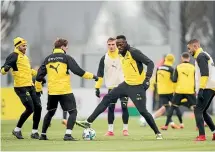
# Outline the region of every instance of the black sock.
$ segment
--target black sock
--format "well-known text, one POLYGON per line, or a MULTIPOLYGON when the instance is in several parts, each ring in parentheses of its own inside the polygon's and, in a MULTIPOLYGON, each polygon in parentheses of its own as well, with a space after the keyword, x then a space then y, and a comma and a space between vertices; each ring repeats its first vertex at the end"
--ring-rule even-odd
POLYGON ((52 118, 54 115, 56 111, 56 109, 54 110, 48 111, 44 118, 42 129, 42 133, 46 133, 49 126, 52 118))
POLYGON ((171 106, 168 112, 167 117, 167 118, 165 126, 168 126, 171 120, 175 107, 173 106, 171 106))
POLYGON ((22 128, 22 127, 24 123, 33 112, 33 110, 31 109, 26 109, 22 114, 20 117, 20 118, 17 124, 17 127, 22 128))
POLYGON ((114 112, 115 108, 115 104, 110 104, 108 108, 108 124, 113 124, 115 117, 114 112))
MULTIPOLYGON (((167 116, 170 109, 170 108, 169 104, 168 106, 165 106, 166 110, 166 116, 167 116)), ((170 118, 170 122, 173 122, 172 117, 170 118)))
POLYGON ((67 111, 63 111, 63 119, 65 119, 66 121, 67 117, 67 111))
POLYGON ((180 123, 182 124, 183 122, 182 118, 182 114, 179 107, 175 107, 177 117, 178 117, 180 123))
POLYGON ((40 122, 41 115, 42 109, 41 105, 37 105, 39 106, 35 106, 35 108, 33 116, 33 129, 37 130, 40 122))
POLYGON ((75 124, 77 115, 77 109, 75 109, 71 111, 67 111, 69 112, 69 116, 67 124, 67 129, 71 129, 72 130, 75 124))
POLYGON ((129 116, 127 105, 127 102, 121 102, 122 112, 122 116, 123 124, 128 124, 129 116))

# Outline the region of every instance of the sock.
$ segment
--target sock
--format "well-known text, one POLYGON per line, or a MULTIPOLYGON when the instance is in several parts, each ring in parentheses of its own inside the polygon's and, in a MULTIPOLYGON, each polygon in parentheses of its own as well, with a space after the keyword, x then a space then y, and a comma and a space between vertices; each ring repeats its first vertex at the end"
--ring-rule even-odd
POLYGON ((215 134, 215 130, 211 132, 213 133, 214 134, 215 134))
POLYGON ((33 133, 38 133, 38 130, 34 129, 32 129, 32 133, 35 134, 33 133))
POLYGON ((17 127, 13 130, 16 132, 21 131, 21 128, 17 127))
POLYGON ((41 133, 41 135, 46 135, 46 133, 41 133))
POLYGON ((72 134, 72 130, 70 129, 66 129, 66 133, 64 134, 68 134, 71 135, 72 134))
POLYGON ((128 130, 128 124, 123 124, 123 130, 128 130))
POLYGON ((113 131, 113 124, 108 124, 108 131, 114 132, 113 131))
POLYGON ((154 114, 152 115, 153 119, 156 119, 154 114))
POLYGON ((175 123, 174 122, 170 122, 170 125, 174 125, 175 123))

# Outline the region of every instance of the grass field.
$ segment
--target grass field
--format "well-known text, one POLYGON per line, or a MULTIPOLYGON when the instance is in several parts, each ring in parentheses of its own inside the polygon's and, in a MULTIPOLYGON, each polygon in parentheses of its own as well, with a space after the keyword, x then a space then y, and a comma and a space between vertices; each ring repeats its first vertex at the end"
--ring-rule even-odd
MULTIPOLYGON (((208 128, 206 129, 207 133, 207 142, 194 142, 193 139, 197 136, 197 132, 195 129, 195 123, 194 119, 188 118, 184 119, 185 129, 181 130, 174 130, 170 128, 168 131, 162 131, 163 136, 165 140, 155 140, 154 132, 148 127, 139 127, 138 118, 131 118, 129 122, 129 130, 130 136, 126 137, 122 136, 122 123, 119 117, 115 122, 115 137, 105 137, 104 134, 107 129, 107 121, 103 119, 96 120, 92 127, 96 130, 97 136, 96 140, 92 141, 84 141, 81 136, 83 129, 75 126, 73 134, 75 138, 79 138, 81 140, 76 142, 66 141, 62 140, 64 135, 65 129, 60 120, 54 120, 51 126, 48 131, 48 135, 49 141, 44 141, 34 140, 30 139, 30 134, 32 123, 32 121, 27 121, 22 130, 23 135, 25 139, 23 140, 18 140, 13 136, 12 136, 11 132, 15 125, 17 121, 2 121, 1 132, 1 147, 2 151, 10 150, 11 151, 76 151, 139 151, 145 150, 150 151, 179 151, 183 150, 190 151, 215 151, 215 141, 211 141, 212 135, 208 128)), ((156 121, 159 127, 164 123, 164 117, 156 121)))

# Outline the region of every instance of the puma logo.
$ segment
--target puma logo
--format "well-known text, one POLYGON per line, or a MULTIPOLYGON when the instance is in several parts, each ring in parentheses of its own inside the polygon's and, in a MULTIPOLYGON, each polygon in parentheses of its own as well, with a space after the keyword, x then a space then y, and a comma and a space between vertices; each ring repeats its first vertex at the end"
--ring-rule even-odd
POLYGON ((58 74, 58 68, 60 64, 58 64, 57 67, 55 67, 52 65, 51 65, 48 67, 54 69, 58 74))
POLYGON ((161 73, 158 73, 159 76, 160 74, 163 78, 165 76, 161 73))
POLYGON ((117 68, 115 65, 112 65, 112 67, 117 68))
POLYGON ((188 76, 189 75, 184 72, 181 73, 185 75, 188 77, 188 76))

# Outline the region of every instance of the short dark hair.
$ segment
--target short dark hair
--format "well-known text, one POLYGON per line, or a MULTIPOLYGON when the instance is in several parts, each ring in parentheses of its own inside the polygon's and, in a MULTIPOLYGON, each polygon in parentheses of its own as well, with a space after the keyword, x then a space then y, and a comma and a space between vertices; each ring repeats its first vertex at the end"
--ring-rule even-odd
POLYGON ((119 35, 115 38, 117 39, 121 39, 126 40, 126 37, 123 35, 119 35))
POLYGON ((115 41, 116 39, 112 37, 111 37, 109 38, 108 38, 107 42, 111 41, 115 41))
POLYGON ((190 40, 187 44, 199 43, 199 40, 195 39, 191 39, 193 40, 190 40))
POLYGON ((184 52, 184 54, 183 52, 181 56, 185 59, 189 59, 190 58, 190 54, 186 52, 184 52))
POLYGON ((55 48, 59 48, 63 46, 67 47, 66 46, 68 45, 68 41, 66 39, 60 38, 58 39, 54 42, 54 46, 55 48))

